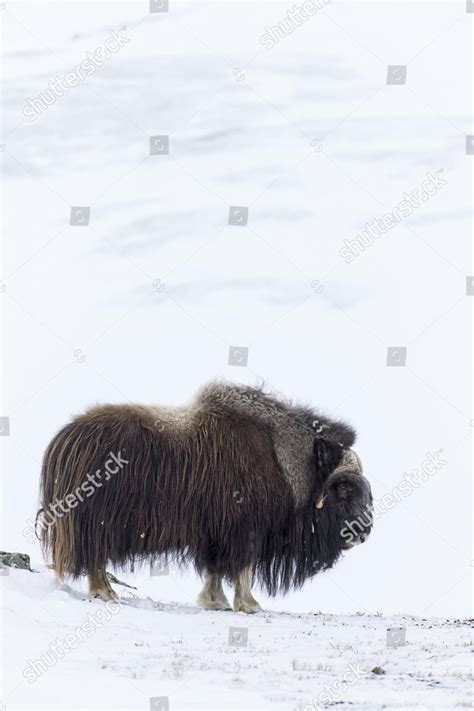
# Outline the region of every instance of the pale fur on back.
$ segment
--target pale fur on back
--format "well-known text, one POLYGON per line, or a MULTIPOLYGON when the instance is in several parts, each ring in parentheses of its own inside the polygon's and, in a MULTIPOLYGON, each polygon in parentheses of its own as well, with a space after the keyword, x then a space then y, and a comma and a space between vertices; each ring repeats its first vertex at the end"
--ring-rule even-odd
POLYGON ((240 414, 260 421, 271 430, 275 454, 284 476, 293 493, 296 507, 300 508, 306 504, 311 490, 313 475, 313 449, 315 437, 325 438, 345 448, 352 446, 355 439, 354 431, 346 424, 327 418, 311 408, 298 406, 264 392, 261 388, 215 381, 208 384, 201 389, 190 406, 171 408, 154 407, 149 408, 155 419, 156 426, 162 429, 171 428, 175 435, 180 434, 185 437, 199 422, 199 411, 214 411, 223 414, 227 411, 234 411, 240 414))

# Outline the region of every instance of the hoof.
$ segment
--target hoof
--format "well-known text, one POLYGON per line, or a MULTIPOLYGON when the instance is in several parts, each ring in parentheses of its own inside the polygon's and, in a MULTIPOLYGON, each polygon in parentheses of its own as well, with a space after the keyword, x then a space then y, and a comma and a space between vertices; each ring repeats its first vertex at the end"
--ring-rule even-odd
POLYGON ((228 611, 232 610, 230 604, 226 598, 211 598, 207 596, 203 596, 199 595, 197 602, 202 609, 213 610, 221 610, 228 611))
POLYGON ((262 609, 258 602, 254 600, 250 601, 241 600, 237 601, 234 601, 234 612, 242 612, 248 614, 254 614, 262 611, 262 609))
POLYGON ((96 591, 92 596, 93 598, 102 600, 102 601, 106 602, 113 601, 117 601, 119 598, 117 594, 113 591, 101 590, 103 591, 96 591))

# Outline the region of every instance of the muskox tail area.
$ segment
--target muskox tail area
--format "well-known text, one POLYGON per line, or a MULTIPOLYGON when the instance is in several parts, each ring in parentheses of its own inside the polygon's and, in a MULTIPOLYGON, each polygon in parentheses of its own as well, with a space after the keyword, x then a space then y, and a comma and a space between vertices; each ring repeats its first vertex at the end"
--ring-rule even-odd
MULTIPOLYGON (((83 460, 86 441, 83 433, 76 427, 75 423, 70 423, 59 431, 50 443, 45 452, 42 464, 40 490, 40 506, 36 518, 36 533, 40 541, 45 559, 51 561, 57 576, 62 579, 66 573, 73 573, 75 568, 77 543, 74 530, 73 522, 68 514, 61 510, 61 506, 65 507, 61 495, 65 493, 70 494, 66 481, 71 480, 83 460)), ((92 447, 89 442, 89 452, 92 447)))
MULTIPOLYGON (((96 408, 77 418, 58 432, 47 448, 42 462, 40 493, 40 506, 36 519, 36 533, 41 543, 45 559, 51 562, 57 576, 62 579, 66 574, 75 577, 104 569, 107 562, 122 563, 127 557, 127 523, 131 507, 127 492, 130 488, 128 465, 133 456, 135 473, 142 468, 150 470, 150 463, 143 461, 153 451, 153 421, 145 408, 129 406, 109 406, 96 408)), ((142 495, 148 496, 153 493, 149 490, 142 495)))

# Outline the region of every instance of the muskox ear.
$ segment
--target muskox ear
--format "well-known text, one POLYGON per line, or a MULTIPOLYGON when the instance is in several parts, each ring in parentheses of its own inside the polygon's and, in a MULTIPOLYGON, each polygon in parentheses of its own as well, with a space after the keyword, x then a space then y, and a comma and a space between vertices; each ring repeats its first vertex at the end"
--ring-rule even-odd
POLYGON ((339 464, 342 458, 344 449, 342 444, 336 443, 325 438, 317 438, 314 439, 313 450, 313 457, 315 472, 319 483, 322 484, 326 479, 336 468, 339 464))

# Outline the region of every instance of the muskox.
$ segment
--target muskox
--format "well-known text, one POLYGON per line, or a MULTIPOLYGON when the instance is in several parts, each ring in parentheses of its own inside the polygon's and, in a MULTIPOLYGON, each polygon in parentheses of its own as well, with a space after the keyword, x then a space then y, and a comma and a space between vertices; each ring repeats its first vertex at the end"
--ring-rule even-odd
POLYGON ((370 531, 372 498, 369 482, 362 474, 360 459, 351 448, 355 440, 355 431, 345 424, 267 394, 260 388, 213 382, 202 389, 189 407, 171 408, 125 404, 97 406, 80 415, 58 432, 45 451, 42 469, 40 509, 37 520, 44 553, 52 557, 52 565, 58 577, 88 575, 91 594, 106 600, 116 597, 105 573, 107 564, 121 567, 146 562, 152 564, 191 563, 206 582, 197 602, 206 609, 231 609, 222 587, 223 579, 235 586, 234 610, 249 613, 261 610, 250 590, 255 579, 272 595, 302 586, 305 580, 334 565, 345 549, 364 541, 370 531), (361 519, 365 522, 355 535, 348 535, 348 525, 361 519))

